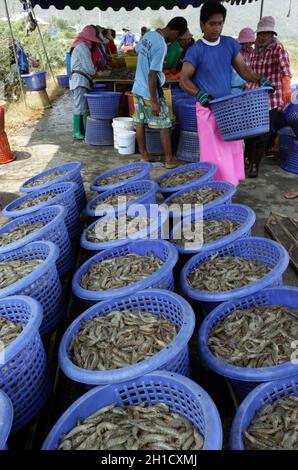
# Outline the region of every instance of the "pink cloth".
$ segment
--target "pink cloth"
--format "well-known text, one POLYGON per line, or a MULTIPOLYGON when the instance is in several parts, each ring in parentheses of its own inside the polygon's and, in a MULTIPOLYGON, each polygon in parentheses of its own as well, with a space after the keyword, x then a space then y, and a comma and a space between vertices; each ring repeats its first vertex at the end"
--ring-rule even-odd
POLYGON ((200 161, 212 163, 216 165, 218 169, 215 175, 215 180, 225 181, 233 184, 238 187, 240 180, 245 179, 243 145, 243 141, 232 141, 228 142, 224 141, 219 132, 213 112, 208 108, 204 107, 197 103, 196 108, 200 149, 200 161))
POLYGON ((87 26, 83 28, 83 29, 78 35, 77 37, 72 44, 73 49, 74 48, 81 43, 85 43, 90 50, 93 44, 94 43, 99 43, 100 41, 96 35, 95 28, 92 26, 87 26))

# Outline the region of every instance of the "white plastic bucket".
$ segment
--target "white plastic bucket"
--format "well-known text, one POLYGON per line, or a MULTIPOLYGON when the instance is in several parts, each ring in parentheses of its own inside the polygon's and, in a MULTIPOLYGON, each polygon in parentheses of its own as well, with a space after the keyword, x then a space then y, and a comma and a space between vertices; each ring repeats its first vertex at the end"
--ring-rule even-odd
POLYGON ((130 117, 118 117, 113 119, 112 125, 114 134, 114 148, 117 149, 119 148, 118 143, 118 134, 122 132, 127 130, 129 131, 133 131, 133 119, 130 117))
POLYGON ((136 133, 133 131, 124 131, 118 134, 117 133, 118 150, 119 154, 124 155, 131 155, 135 153, 135 141, 136 133))

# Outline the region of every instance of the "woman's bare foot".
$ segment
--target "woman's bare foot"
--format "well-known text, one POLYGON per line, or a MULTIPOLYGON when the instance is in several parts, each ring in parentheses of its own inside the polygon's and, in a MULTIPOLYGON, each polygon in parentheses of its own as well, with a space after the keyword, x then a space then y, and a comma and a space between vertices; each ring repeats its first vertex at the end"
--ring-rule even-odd
POLYGON ((160 157, 158 156, 153 156, 148 153, 141 155, 141 161, 150 162, 158 162, 160 161, 160 157))
POLYGON ((180 166, 182 164, 174 159, 172 159, 165 162, 165 168, 168 169, 173 169, 180 166))

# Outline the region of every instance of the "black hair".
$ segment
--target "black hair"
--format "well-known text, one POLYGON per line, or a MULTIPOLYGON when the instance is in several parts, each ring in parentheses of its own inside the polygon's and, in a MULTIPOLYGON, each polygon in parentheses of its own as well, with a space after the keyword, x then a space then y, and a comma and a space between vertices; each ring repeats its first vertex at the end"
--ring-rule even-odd
POLYGON ((211 1, 213 2, 204 3, 201 9, 200 15, 200 19, 201 23, 205 24, 212 16, 218 14, 222 14, 223 16, 224 21, 225 21, 227 13, 226 9, 222 4, 217 1, 211 1))
POLYGON ((109 30, 111 31, 111 35, 115 40, 116 36, 116 31, 113 29, 109 30))
POLYGON ((182 17, 175 17, 168 23, 166 27, 169 29, 171 29, 173 31, 178 31, 180 36, 184 34, 186 31, 188 26, 187 23, 186 19, 182 17))

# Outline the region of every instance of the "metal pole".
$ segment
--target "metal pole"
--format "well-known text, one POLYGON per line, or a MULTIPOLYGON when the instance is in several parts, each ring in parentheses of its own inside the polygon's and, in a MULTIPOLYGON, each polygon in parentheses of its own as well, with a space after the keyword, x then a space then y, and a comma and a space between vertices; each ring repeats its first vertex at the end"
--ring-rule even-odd
POLYGON ((263 16, 264 4, 264 0, 261 0, 261 5, 260 16, 260 20, 263 16))
POLYGON ((4 3, 9 27, 12 40, 12 44, 15 60, 18 73, 18 77, 21 91, 23 101, 26 106, 26 101, 25 96, 22 79, 20 75, 20 69, 18 63, 17 53, 15 45, 15 41, 12 26, 10 20, 10 18, 7 4, 7 0, 4 0, 4 3))
POLYGON ((34 19, 36 22, 37 28, 39 35, 43 48, 46 58, 47 63, 54 81, 55 84, 56 82, 56 78, 52 69, 50 62, 45 45, 43 39, 39 26, 39 25, 36 18, 35 13, 32 7, 31 2, 30 0, 29 3, 30 9, 34 19))

